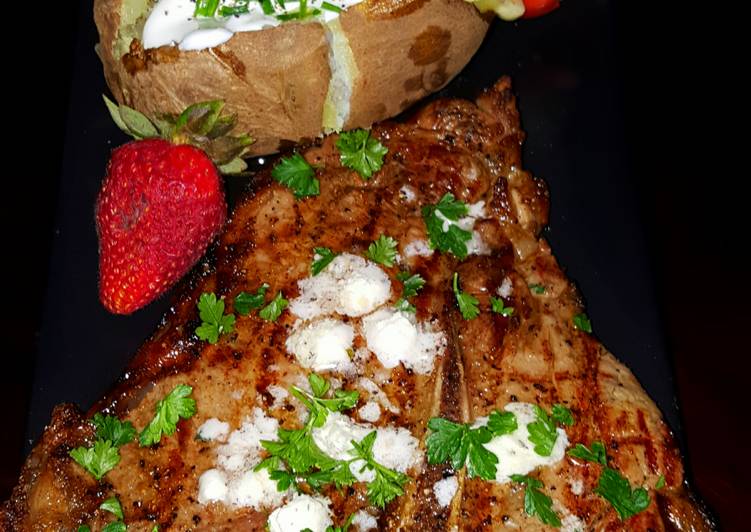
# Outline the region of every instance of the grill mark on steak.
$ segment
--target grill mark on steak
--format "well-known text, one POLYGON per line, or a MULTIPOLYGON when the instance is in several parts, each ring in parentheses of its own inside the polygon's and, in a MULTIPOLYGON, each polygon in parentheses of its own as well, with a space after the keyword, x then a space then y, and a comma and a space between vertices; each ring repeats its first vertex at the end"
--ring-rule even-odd
MULTIPOLYGON (((389 373, 371 356, 361 369, 399 409, 399 413, 384 411, 376 426, 392 423, 409 429, 424 443, 428 420, 435 415, 467 423, 513 401, 537 402, 549 409, 556 401, 571 407, 577 424, 566 429, 572 444, 602 440, 612 462, 635 485, 653 486, 658 474, 665 474, 666 488, 651 494, 655 502, 644 512, 621 524, 611 506, 593 493, 602 466, 567 457, 554 466, 533 472, 554 500, 597 530, 711 530, 711 524, 685 487, 679 452, 657 409, 633 377, 594 338, 571 328, 571 317, 582 310, 579 295, 561 271, 539 232, 548 220, 548 194, 544 183, 521 169, 520 146, 524 137, 508 80, 502 80, 473 103, 457 100, 439 100, 423 108, 406 124, 380 124, 372 130, 389 149, 383 168, 368 182, 341 166, 334 136, 302 152, 309 161, 317 161, 322 194, 297 202, 290 192, 272 181, 267 169, 252 181, 246 198, 238 204, 223 236, 177 291, 174 308, 128 366, 122 379, 87 415, 103 410, 128 419, 139 429, 150 421, 156 403, 178 383, 192 384, 199 411, 194 417, 179 423, 177 433, 149 450, 131 444, 121 448, 122 462, 98 483, 67 457, 71 447, 92 443, 93 429, 73 406, 60 406, 29 457, 11 499, 0 509, 0 530, 70 530, 85 522, 98 529, 107 518, 97 506, 114 493, 120 497, 130 527, 148 529, 156 522, 172 530, 262 530, 269 512, 197 503, 197 478, 215 463, 216 446, 193 438, 202 421, 216 416, 237 429, 255 405, 271 408, 270 384, 288 387, 306 375, 283 345, 296 319, 286 311, 275 324, 262 321, 255 314, 237 317, 236 330, 213 346, 197 341, 193 332, 199 321, 195 304, 203 291, 225 296, 228 312, 238 291, 254 291, 264 281, 290 299, 298 294, 296 280, 308 276, 314 246, 361 254, 382 232, 398 240, 401 251, 409 241, 427 238, 419 206, 436 202, 449 190, 464 202, 485 201, 487 216, 475 225, 490 250, 489 256, 473 256, 462 262, 440 252, 428 257, 404 257, 398 268, 420 273, 427 283, 414 302, 419 320, 434 320, 447 336, 448 346, 431 375, 419 375, 401 366, 389 373), (474 320, 464 321, 457 309, 449 278, 459 271, 463 289, 479 298, 483 313, 474 320), (509 319, 489 312, 490 298, 506 276, 513 280, 513 292, 506 302, 516 310, 509 319), (419 197, 413 204, 401 200, 399 189, 409 184, 419 197), (531 294, 528 284, 544 284, 545 295, 531 294), (583 494, 574 495, 570 482, 581 481, 583 494)), ((514 483, 501 485, 457 475, 460 491, 450 507, 440 508, 431 489, 436 481, 452 473, 448 466, 423 464, 402 496, 377 515, 380 530, 457 530, 543 529, 541 522, 524 514, 523 489, 514 483)), ((364 484, 338 491, 328 490, 337 525, 350 513, 368 506, 364 484)), ((298 406, 289 401, 269 412, 286 428, 299 428, 298 406)), ((394 267, 392 303, 400 296, 394 267)), ((357 387, 357 378, 343 378, 345 388, 357 387)))

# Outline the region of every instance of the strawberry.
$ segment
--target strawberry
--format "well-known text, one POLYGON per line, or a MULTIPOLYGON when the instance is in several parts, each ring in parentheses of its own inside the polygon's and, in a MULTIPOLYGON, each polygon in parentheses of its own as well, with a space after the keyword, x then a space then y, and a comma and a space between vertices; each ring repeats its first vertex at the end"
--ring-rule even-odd
POLYGON ((96 224, 99 240, 100 300, 109 311, 118 314, 129 314, 151 302, 177 282, 201 257, 226 220, 226 206, 220 169, 228 173, 245 169, 240 157, 252 140, 248 136, 223 137, 234 125, 234 117, 220 117, 222 102, 207 102, 192 106, 179 116, 169 116, 153 121, 125 106, 119 107, 105 99, 114 119, 122 129, 138 139, 113 150, 103 185, 96 202, 96 224))

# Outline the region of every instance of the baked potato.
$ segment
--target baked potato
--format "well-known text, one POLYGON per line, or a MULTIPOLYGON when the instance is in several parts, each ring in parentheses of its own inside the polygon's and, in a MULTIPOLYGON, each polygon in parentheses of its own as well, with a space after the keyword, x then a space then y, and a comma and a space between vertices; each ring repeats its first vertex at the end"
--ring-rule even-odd
POLYGON ((488 28, 490 17, 482 15, 475 6, 462 0, 365 0, 340 12, 339 16, 287 22, 255 31, 238 31, 223 43, 198 50, 187 50, 173 44, 150 47, 143 46, 144 26, 157 0, 94 0, 94 15, 100 38, 97 48, 108 84, 116 100, 151 116, 178 112, 194 102, 223 98, 228 111, 238 116, 238 130, 246 131, 257 141, 250 147, 250 155, 270 154, 290 144, 312 139, 327 131, 369 126, 374 122, 397 114, 417 100, 443 87, 461 70, 478 48, 488 28))

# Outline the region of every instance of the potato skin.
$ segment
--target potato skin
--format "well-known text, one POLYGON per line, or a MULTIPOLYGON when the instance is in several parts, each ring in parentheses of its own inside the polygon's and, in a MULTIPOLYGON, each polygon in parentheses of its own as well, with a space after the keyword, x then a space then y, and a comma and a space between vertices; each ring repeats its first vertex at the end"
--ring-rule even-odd
MULTIPOLYGON (((267 30, 237 33, 226 43, 208 50, 184 52, 173 46, 144 51, 137 39, 131 43, 130 52, 121 57, 115 57, 113 43, 118 34, 121 0, 94 0, 94 17, 101 38, 97 50, 103 64, 107 84, 117 100, 150 115, 180 111, 194 102, 220 98, 226 101, 228 111, 238 115, 238 131, 246 131, 257 140, 251 147, 252 156, 272 153, 294 143, 312 139, 322 134, 322 113, 331 75, 328 58, 329 48, 324 27, 316 22, 288 23, 267 30)), ((479 46, 488 28, 488 21, 464 0, 366 0, 343 13, 340 18, 360 73, 354 81, 349 116, 344 128, 363 127, 396 114, 415 101, 445 85, 469 60, 479 46)))

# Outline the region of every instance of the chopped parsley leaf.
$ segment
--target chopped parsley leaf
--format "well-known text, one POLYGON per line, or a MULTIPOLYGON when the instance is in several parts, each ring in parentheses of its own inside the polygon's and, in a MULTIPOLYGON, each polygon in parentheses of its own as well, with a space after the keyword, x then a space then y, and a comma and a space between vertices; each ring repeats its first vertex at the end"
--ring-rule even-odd
MULTIPOLYGON (((382 167, 384 157, 388 150, 379 140, 371 136, 371 131, 364 129, 357 129, 352 131, 342 132, 336 142, 336 146, 340 153, 340 160, 342 165, 355 171, 364 179, 368 179, 382 167)), ((324 1, 324 10, 334 6, 324 1)))
POLYGON ((460 228, 455 222, 468 213, 467 204, 456 200, 453 194, 447 192, 436 205, 424 205, 421 211, 428 235, 430 247, 443 252, 450 252, 461 260, 467 257, 468 251, 466 243, 472 236, 471 232, 460 228))
POLYGON ((88 448, 84 447, 78 447, 70 451, 69 454, 73 459, 97 480, 99 480, 119 463, 120 457, 117 447, 109 440, 97 440, 92 447, 88 448))
POLYGON ((489 415, 487 426, 493 435, 494 436, 499 436, 512 433, 518 428, 517 418, 513 412, 500 412, 496 410, 489 415))
POLYGON ((572 426, 574 423, 574 419, 570 409, 560 404, 554 404, 551 411, 551 416, 557 423, 561 425, 572 426))
POLYGON ((280 290, 267 306, 260 310, 259 315, 263 320, 274 322, 278 319, 282 312, 287 307, 289 302, 283 296, 282 292, 280 290))
POLYGON ((491 308, 494 313, 500 314, 505 317, 510 317, 514 311, 514 307, 506 307, 502 298, 497 298, 493 296, 490 296, 491 308))
POLYGON ((367 258, 386 267, 392 267, 396 258, 397 252, 397 244, 396 240, 389 236, 382 234, 372 243, 369 246, 366 254, 367 258))
POLYGON ((524 502, 526 515, 535 516, 544 524, 555 527, 560 527, 562 523, 559 517, 552 508, 552 499, 539 490, 544 486, 542 482, 532 477, 515 474, 510 476, 511 480, 525 485, 525 493, 524 502))
POLYGON ((337 255, 331 249, 324 247, 315 247, 313 260, 311 266, 311 272, 313 276, 317 275, 331 263, 337 255))
POLYGON ((655 489, 658 490, 662 489, 666 484, 666 480, 664 475, 660 475, 655 485, 655 489))
POLYGON ((338 412, 353 408, 357 403, 360 394, 356 391, 335 390, 332 398, 326 398, 325 395, 329 389, 330 385, 326 380, 314 373, 308 377, 314 395, 312 395, 293 385, 290 391, 297 398, 309 409, 311 418, 314 418, 312 423, 314 427, 320 427, 324 425, 329 411, 334 412, 338 412))
POLYGON ((290 158, 282 157, 279 162, 272 170, 272 177, 281 184, 286 186, 292 190, 296 199, 318 195, 320 192, 320 185, 319 181, 315 176, 315 172, 311 165, 298 153, 294 153, 290 158))
POLYGON ((170 435, 175 432, 179 419, 188 419, 196 413, 196 403, 194 399, 190 397, 193 390, 191 386, 183 384, 178 384, 170 393, 157 403, 155 410, 155 416, 141 433, 139 439, 140 446, 144 447, 159 443, 163 435, 170 435))
POLYGON ((641 487, 632 490, 628 480, 617 471, 609 467, 605 467, 599 479, 598 486, 593 491, 608 501, 613 507, 622 521, 646 509, 650 503, 650 498, 647 490, 641 487))
POLYGON ((528 425, 529 441, 535 445, 534 449, 537 454, 543 456, 550 456, 553 448, 558 436, 555 423, 547 413, 537 405, 533 405, 536 416, 536 420, 528 425))
POLYGON ((215 293, 203 293, 200 297, 197 305, 202 324, 194 330, 199 339, 207 341, 211 344, 215 344, 221 334, 226 334, 234 331, 235 318, 234 314, 224 315, 225 304, 223 298, 217 299, 215 293))
POLYGON ((117 497, 114 496, 107 499, 101 504, 99 508, 106 511, 112 513, 120 519, 124 519, 122 507, 117 497))
POLYGON ((371 503, 383 509, 390 502, 395 498, 404 494, 404 486, 409 480, 408 476, 400 472, 390 469, 375 461, 372 449, 378 432, 374 430, 367 435, 361 442, 351 441, 353 448, 352 455, 366 462, 363 469, 374 470, 376 475, 375 479, 367 484, 367 497, 371 503))
POLYGON ((460 291, 458 283, 458 273, 455 272, 453 276, 453 289, 460 312, 465 320, 470 320, 476 318, 480 313, 478 305, 479 303, 478 299, 470 294, 460 291))
POLYGON ((234 298, 234 309, 241 315, 248 315, 251 310, 259 309, 264 305, 266 292, 270 286, 265 282, 253 293, 242 291, 234 298))
POLYGON ((425 283, 425 281, 420 274, 411 274, 408 272, 404 271, 398 273, 396 277, 399 281, 403 283, 403 288, 401 296, 394 306, 399 310, 409 312, 416 312, 416 308, 407 300, 411 297, 416 296, 419 290, 421 290, 425 283))
POLYGON ((589 319, 585 313, 581 313, 574 316, 572 321, 575 328, 587 333, 592 333, 592 328, 591 323, 589 319))
POLYGON ((605 465, 607 465, 607 457, 605 445, 601 441, 596 441, 591 444, 591 450, 581 443, 577 443, 573 448, 567 451, 567 455, 577 458, 605 465))
POLYGON ((105 416, 101 413, 96 413, 91 420, 91 423, 95 425, 98 439, 111 441, 114 447, 119 447, 131 442, 135 438, 136 430, 130 421, 121 422, 117 417, 109 415, 105 416))
POLYGON ((492 439, 493 435, 489 427, 483 426, 472 429, 469 424, 456 423, 443 418, 433 418, 429 420, 428 427, 432 432, 426 440, 428 459, 429 464, 437 464, 450 461, 456 472, 466 465, 469 478, 478 477, 488 480, 495 479, 498 460, 497 456, 485 448, 482 444, 487 443, 492 439))

